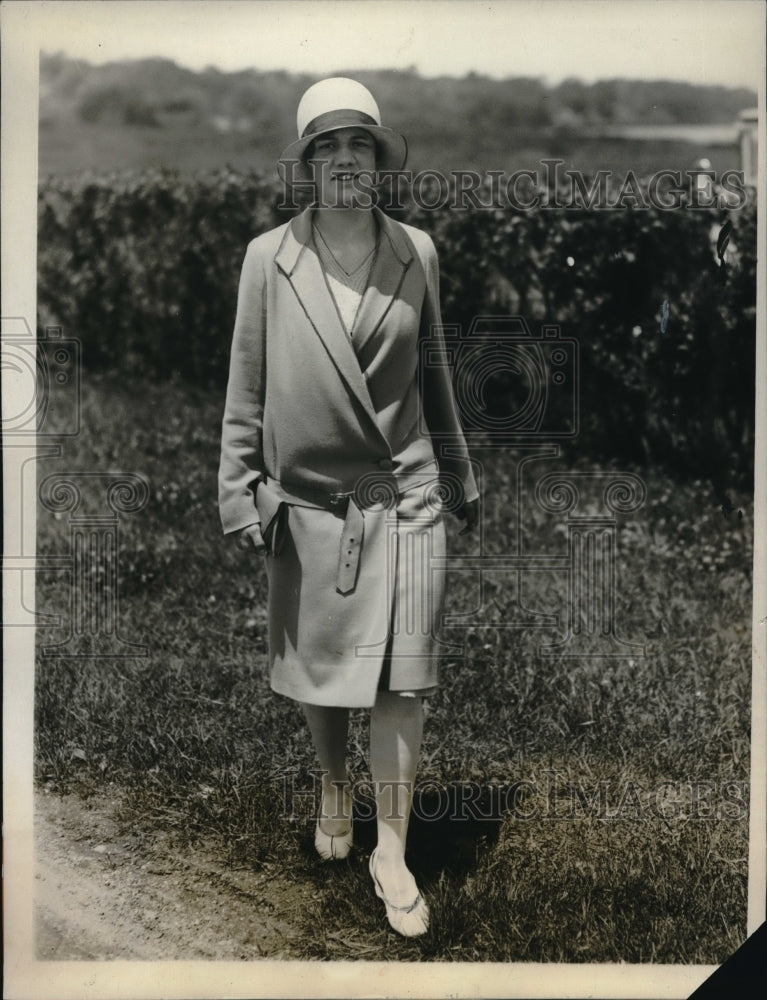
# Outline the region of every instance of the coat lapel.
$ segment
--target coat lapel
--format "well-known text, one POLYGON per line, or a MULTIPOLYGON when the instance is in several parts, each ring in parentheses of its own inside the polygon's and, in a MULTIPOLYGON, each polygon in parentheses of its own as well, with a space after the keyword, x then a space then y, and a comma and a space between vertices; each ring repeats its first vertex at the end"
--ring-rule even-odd
MULTIPOLYGON (((291 221, 275 259, 276 263, 287 277, 308 318, 347 386, 378 427, 375 410, 355 350, 343 326, 331 293, 327 286, 320 262, 311 245, 311 227, 312 209, 308 209, 291 221)), ((393 222, 376 208, 376 214, 381 230, 380 246, 367 289, 362 300, 355 327, 365 339, 379 326, 398 291, 412 256, 406 240, 393 222)))
POLYGON ((398 226, 377 208, 376 215, 381 232, 378 252, 371 273, 355 322, 356 351, 359 353, 363 345, 377 330, 398 293, 408 267, 412 259, 412 253, 398 226))

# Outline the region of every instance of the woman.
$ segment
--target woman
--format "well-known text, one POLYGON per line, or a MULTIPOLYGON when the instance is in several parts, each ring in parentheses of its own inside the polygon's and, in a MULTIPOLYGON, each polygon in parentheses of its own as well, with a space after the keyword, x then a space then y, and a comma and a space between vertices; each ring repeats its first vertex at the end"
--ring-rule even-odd
POLYGON ((406 155, 405 139, 382 125, 377 105, 366 87, 344 77, 317 83, 305 93, 298 108, 298 139, 284 151, 280 166, 293 183, 313 181, 315 204, 288 223, 255 239, 248 247, 241 275, 222 437, 220 509, 224 533, 237 533, 241 548, 265 553, 269 585, 269 647, 272 690, 301 702, 323 771, 322 796, 314 843, 322 859, 344 859, 352 846, 352 803, 345 762, 349 708, 370 707, 371 770, 376 794, 378 844, 370 859, 370 872, 392 928, 406 936, 422 935, 428 927, 428 908, 405 862, 405 845, 422 730, 422 698, 437 686, 435 632, 443 599, 445 534, 438 493, 458 494, 457 512, 470 529, 477 521, 478 494, 455 409, 449 373, 440 355, 438 268, 433 242, 425 233, 393 221, 366 199, 363 181, 377 170, 402 169, 406 155))

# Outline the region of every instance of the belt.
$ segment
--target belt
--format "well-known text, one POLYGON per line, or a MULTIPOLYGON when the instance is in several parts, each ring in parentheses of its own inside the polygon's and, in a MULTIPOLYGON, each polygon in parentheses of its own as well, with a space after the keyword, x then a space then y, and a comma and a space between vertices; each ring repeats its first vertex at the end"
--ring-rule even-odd
POLYGON ((278 505, 262 532, 265 542, 272 553, 278 555, 283 542, 286 528, 286 511, 289 506, 301 506, 329 511, 345 519, 340 542, 336 581, 336 591, 344 596, 355 589, 364 534, 364 519, 359 497, 353 492, 327 492, 284 485, 275 479, 261 480, 259 487, 275 495, 278 505))
POLYGON ((355 589, 364 535, 364 509, 380 505, 393 506, 408 492, 435 478, 431 471, 426 479, 417 477, 413 483, 401 490, 393 477, 383 477, 378 473, 371 477, 368 490, 362 480, 359 490, 344 492, 327 492, 293 485, 287 486, 277 480, 266 477, 259 482, 257 490, 266 490, 267 495, 259 506, 264 507, 268 517, 262 519, 262 535, 269 551, 278 556, 286 531, 288 506, 298 506, 327 510, 345 519, 340 541, 336 580, 336 591, 344 596, 355 589))

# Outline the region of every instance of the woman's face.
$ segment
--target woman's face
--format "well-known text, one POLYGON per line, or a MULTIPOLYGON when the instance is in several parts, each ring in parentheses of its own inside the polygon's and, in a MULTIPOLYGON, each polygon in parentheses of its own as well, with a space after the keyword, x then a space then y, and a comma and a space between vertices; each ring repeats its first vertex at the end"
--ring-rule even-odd
POLYGON ((362 195, 372 191, 372 175, 376 168, 376 147, 372 135, 364 129, 356 127, 346 127, 329 132, 314 140, 309 151, 308 162, 313 165, 318 204, 333 207, 353 207, 360 204, 362 195))

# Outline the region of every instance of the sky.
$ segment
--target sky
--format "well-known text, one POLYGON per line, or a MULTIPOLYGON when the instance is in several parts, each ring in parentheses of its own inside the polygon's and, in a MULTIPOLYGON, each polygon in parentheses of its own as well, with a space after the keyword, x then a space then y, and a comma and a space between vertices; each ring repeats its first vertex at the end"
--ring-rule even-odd
POLYGON ((471 71, 494 77, 537 76, 552 84, 573 75, 587 82, 617 76, 640 79, 672 79, 757 88, 764 73, 765 6, 761 0, 498 0, 323 0, 96 0, 54 2, 25 3, 42 51, 60 52, 95 63, 163 55, 194 70, 213 65, 225 71, 247 68, 274 69, 321 74, 341 70, 414 67, 422 76, 462 76, 471 71))

